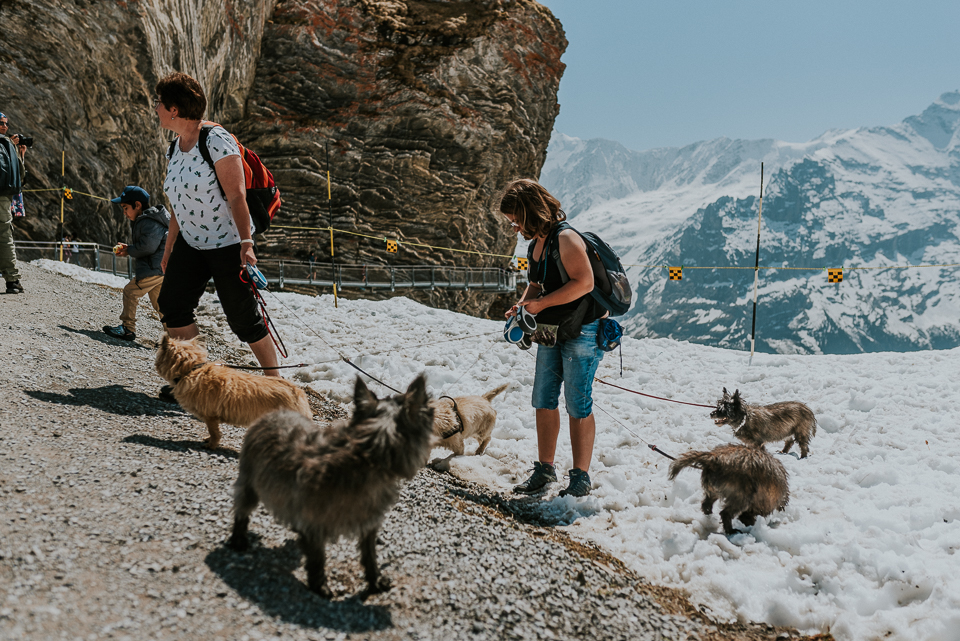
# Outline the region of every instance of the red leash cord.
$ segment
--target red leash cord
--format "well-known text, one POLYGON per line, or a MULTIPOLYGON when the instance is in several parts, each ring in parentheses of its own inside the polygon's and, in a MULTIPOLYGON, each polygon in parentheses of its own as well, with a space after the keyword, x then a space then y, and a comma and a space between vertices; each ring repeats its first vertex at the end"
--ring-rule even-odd
MULTIPOLYGON (((287 358, 288 354, 281 337, 267 311, 264 300, 253 281, 247 277, 246 269, 242 267, 240 273, 240 281, 249 284, 263 317, 268 334, 277 348, 282 358, 287 358)), ((274 368, 264 368, 268 370, 274 368)))
POLYGON ((598 378, 594 378, 595 381, 618 389, 639 395, 659 400, 693 406, 713 409, 715 405, 706 405, 687 402, 670 399, 647 394, 619 386, 608 382, 598 378))

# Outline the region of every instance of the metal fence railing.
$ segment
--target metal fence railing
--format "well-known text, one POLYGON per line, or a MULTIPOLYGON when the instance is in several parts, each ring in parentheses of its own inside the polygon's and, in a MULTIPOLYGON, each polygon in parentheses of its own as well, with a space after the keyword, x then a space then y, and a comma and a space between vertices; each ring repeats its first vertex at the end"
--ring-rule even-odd
MULTIPOLYGON (((434 265, 405 265, 314 263, 303 261, 263 259, 256 264, 269 283, 277 284, 281 290, 286 284, 357 289, 386 289, 393 291, 400 289, 454 289, 498 293, 507 293, 516 291, 518 272, 494 267, 465 267, 434 265)), ((20 260, 27 261, 43 258, 54 260, 63 260, 92 270, 129 278, 134 277, 135 259, 114 255, 112 247, 90 243, 66 243, 26 241, 16 241, 16 251, 20 260)))

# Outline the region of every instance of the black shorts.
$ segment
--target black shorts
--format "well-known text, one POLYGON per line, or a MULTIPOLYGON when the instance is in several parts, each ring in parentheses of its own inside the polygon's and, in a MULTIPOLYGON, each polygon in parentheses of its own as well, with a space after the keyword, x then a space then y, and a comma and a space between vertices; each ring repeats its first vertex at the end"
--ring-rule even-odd
POLYGON ((201 250, 191 247, 180 234, 176 240, 168 262, 158 300, 162 322, 169 328, 177 328, 189 326, 195 322, 195 311, 208 282, 212 277, 220 301, 231 329, 241 341, 252 344, 267 336, 268 332, 250 285, 240 280, 241 262, 240 255, 242 244, 236 244, 215 249, 201 250))

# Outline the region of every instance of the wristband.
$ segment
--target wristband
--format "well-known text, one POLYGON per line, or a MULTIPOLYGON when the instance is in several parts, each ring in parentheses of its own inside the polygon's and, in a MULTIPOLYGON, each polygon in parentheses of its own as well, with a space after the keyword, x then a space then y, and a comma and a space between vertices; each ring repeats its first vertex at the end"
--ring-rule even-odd
POLYGON ((254 240, 252 239, 241 239, 239 244, 243 244, 248 243, 252 245, 254 244, 254 240))

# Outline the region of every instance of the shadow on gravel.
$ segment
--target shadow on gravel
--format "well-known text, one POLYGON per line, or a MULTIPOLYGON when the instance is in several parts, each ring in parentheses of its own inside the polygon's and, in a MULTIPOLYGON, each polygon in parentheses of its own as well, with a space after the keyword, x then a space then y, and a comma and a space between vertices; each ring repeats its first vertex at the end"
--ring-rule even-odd
POLYGON ((205 561, 209 568, 242 597, 258 605, 267 615, 278 617, 286 622, 313 628, 324 628, 347 632, 367 632, 387 629, 394 626, 389 610, 382 606, 365 604, 357 594, 342 600, 327 601, 312 593, 293 573, 301 566, 301 551, 295 540, 289 540, 280 548, 269 548, 258 546, 256 535, 251 534, 251 549, 242 555, 222 545, 208 554, 205 561))
POLYGON ((476 488, 459 487, 452 484, 446 488, 449 493, 467 501, 490 507, 522 523, 542 527, 551 527, 570 524, 570 519, 544 509, 544 504, 538 495, 507 498, 496 493, 483 491, 476 488))
POLYGON ((58 325, 59 328, 72 333, 81 334, 100 342, 115 347, 121 347, 148 350, 151 348, 132 341, 127 341, 110 337, 105 334, 101 331, 86 329, 77 329, 63 325, 58 325))
POLYGON ((25 390, 25 394, 37 400, 64 405, 87 406, 109 413, 125 416, 150 416, 171 417, 184 415, 182 410, 158 399, 143 393, 128 390, 122 385, 115 384, 96 388, 72 388, 66 394, 37 390, 25 390))
POLYGON ((597 510, 592 506, 572 497, 564 499, 555 497, 551 500, 545 500, 541 494, 515 496, 510 494, 504 495, 488 490, 473 483, 465 482, 452 475, 428 470, 444 482, 446 491, 450 494, 464 500, 489 507, 521 523, 541 527, 550 527, 570 525, 578 519, 594 514, 597 510))
POLYGON ((202 441, 161 439, 142 434, 136 434, 125 437, 122 442, 126 443, 134 443, 166 450, 182 452, 187 451, 196 451, 215 456, 234 459, 238 459, 239 453, 235 450, 229 448, 221 447, 215 450, 208 449, 202 441))

